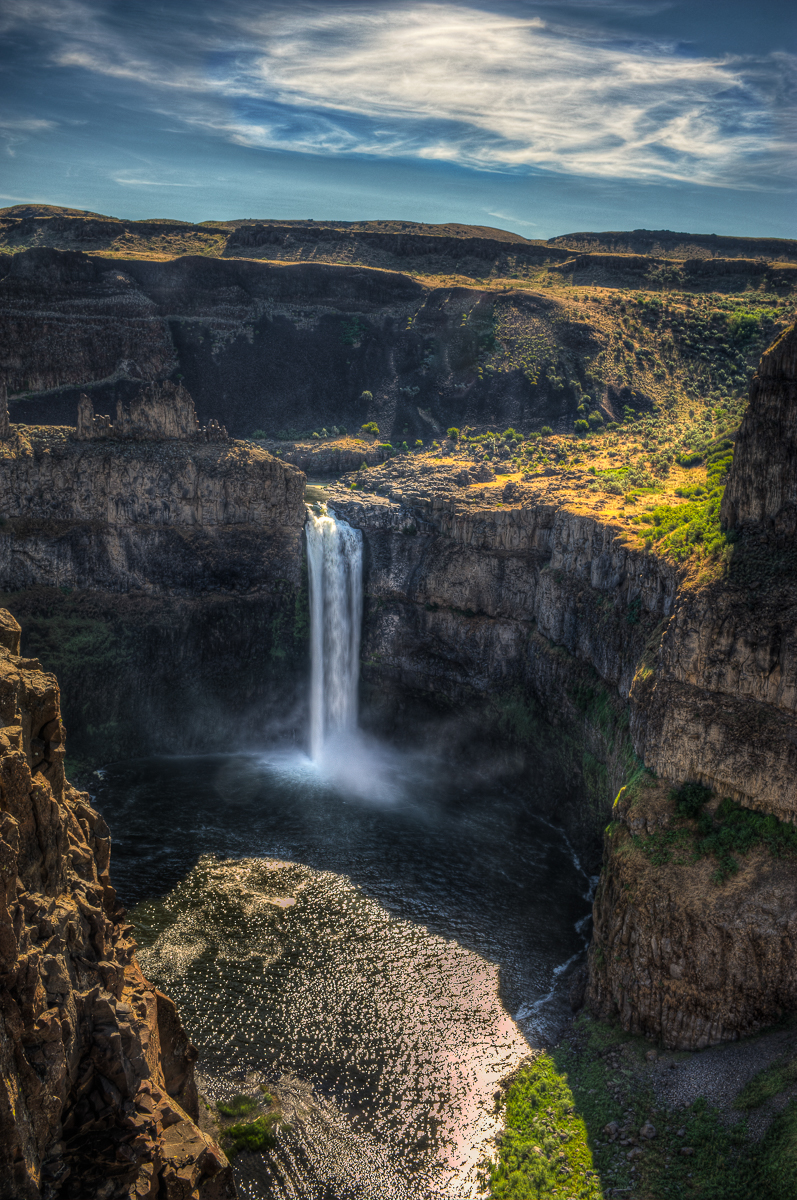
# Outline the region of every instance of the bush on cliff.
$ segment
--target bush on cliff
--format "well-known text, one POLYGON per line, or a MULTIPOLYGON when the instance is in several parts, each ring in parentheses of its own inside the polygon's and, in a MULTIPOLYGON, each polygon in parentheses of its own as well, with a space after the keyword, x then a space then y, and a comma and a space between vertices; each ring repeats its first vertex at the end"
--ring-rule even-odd
POLYGON ((712 856, 718 863, 712 879, 716 883, 722 883, 739 870, 737 858, 760 846, 766 847, 774 857, 797 854, 797 828, 772 816, 750 810, 727 798, 722 801, 712 814, 706 807, 713 794, 711 790, 698 783, 689 783, 671 794, 676 815, 689 825, 673 825, 647 836, 635 836, 632 841, 657 866, 663 866, 673 861, 673 855, 679 852, 690 855, 692 863, 712 856))

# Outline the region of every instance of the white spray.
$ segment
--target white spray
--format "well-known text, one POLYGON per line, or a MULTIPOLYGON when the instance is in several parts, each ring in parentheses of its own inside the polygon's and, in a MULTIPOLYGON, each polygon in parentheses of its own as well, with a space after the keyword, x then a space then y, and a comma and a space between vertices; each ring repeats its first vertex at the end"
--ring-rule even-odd
POLYGON ((362 616, 362 533, 332 515, 317 515, 310 510, 306 526, 311 623, 310 754, 315 763, 321 763, 326 743, 337 736, 351 734, 356 730, 360 640, 362 616))

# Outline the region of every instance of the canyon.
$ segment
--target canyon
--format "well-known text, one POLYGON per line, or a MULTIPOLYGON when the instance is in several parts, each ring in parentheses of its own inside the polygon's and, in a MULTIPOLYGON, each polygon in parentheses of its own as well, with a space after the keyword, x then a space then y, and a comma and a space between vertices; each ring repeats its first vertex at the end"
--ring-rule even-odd
MULTIPOLYGON (((48 246, 19 249, 3 266, 4 377, 10 416, 0 426, 0 581, 3 591, 2 827, 5 898, 3 958, 6 1101, 0 1114, 12 1196, 69 1196, 91 1176, 86 1155, 112 1155, 129 1196, 232 1195, 229 1167, 220 1148, 197 1128, 190 1045, 172 1005, 143 978, 109 879, 107 828, 64 775, 65 726, 77 770, 142 753, 258 749, 266 739, 300 742, 307 724, 308 587, 304 548, 306 470, 335 476, 309 496, 362 534, 364 577, 361 690, 366 729, 458 760, 479 777, 499 778, 539 814, 563 827, 583 861, 600 868, 586 998, 590 1010, 672 1049, 694 1050, 751 1034, 797 1006, 795 886, 790 861, 759 844, 720 882, 711 859, 654 861, 649 840, 680 828, 674 793, 684 784, 703 786, 711 815, 724 800, 789 826, 797 816, 797 566, 793 546, 797 500, 797 326, 784 328, 759 360, 722 498, 723 558, 676 557, 643 536, 624 497, 612 508, 584 465, 523 474, 496 460, 474 464, 443 433, 449 421, 570 428, 585 388, 617 424, 663 405, 652 379, 626 393, 592 373, 610 334, 597 321, 575 320, 561 296, 435 286, 381 267, 237 259, 123 260, 48 246), (562 369, 531 383, 528 369, 513 368, 494 380, 479 359, 509 310, 529 336, 548 337, 562 369), (296 433, 314 423, 354 429, 375 419, 385 436, 436 439, 410 455, 370 438, 314 443, 296 433), (291 439, 252 439, 255 421, 271 433, 295 424, 291 439)), ((647 252, 640 231, 596 246, 595 235, 576 235, 553 265, 587 254, 586 275, 610 268, 595 256, 647 252)), ((241 222, 225 244, 252 250, 288 234, 241 222)), ((723 263, 750 248, 718 247, 723 263)))

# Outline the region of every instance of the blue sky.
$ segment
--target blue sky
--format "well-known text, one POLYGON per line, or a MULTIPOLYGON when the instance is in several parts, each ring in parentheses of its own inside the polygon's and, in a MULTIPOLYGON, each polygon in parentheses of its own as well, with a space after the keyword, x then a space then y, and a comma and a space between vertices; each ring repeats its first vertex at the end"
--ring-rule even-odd
POLYGON ((797 4, 780 0, 703 0, 567 0, 561 3, 396 0, 311 3, 240 0, 123 0, 0 0, 0 205, 38 201, 137 218, 167 216, 190 220, 248 217, 454 221, 501 227, 538 239, 574 230, 648 228, 797 237, 795 196, 797 57, 797 4))

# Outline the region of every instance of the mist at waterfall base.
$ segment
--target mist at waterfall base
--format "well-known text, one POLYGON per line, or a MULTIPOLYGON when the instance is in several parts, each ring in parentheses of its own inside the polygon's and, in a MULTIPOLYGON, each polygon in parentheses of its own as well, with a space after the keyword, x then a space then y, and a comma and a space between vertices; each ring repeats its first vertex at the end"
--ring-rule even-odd
POLYGON ((248 755, 152 759, 113 765, 101 774, 95 801, 114 831, 112 872, 122 902, 131 907, 146 975, 173 996, 200 1055, 199 1082, 215 1102, 264 1085, 278 1095, 291 1128, 280 1132, 275 1150, 237 1156, 234 1167, 240 1194, 252 1200, 291 1196, 308 1200, 429 1200, 477 1195, 476 1171, 498 1129, 494 1091, 534 1045, 554 1036, 568 1012, 568 975, 584 952, 590 883, 561 834, 526 810, 518 797, 458 775, 449 763, 384 747, 358 733, 356 706, 363 550, 358 534, 323 514, 310 515, 308 533, 313 649, 310 754, 282 749, 248 755))

